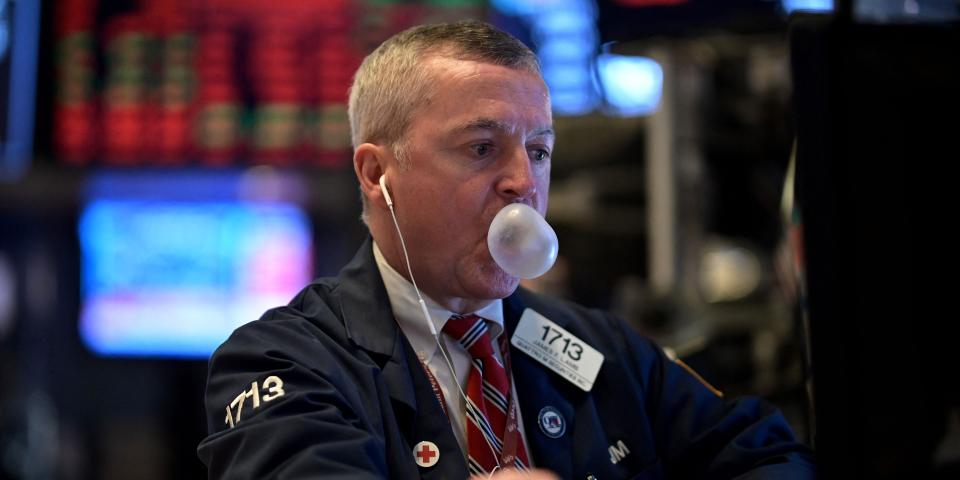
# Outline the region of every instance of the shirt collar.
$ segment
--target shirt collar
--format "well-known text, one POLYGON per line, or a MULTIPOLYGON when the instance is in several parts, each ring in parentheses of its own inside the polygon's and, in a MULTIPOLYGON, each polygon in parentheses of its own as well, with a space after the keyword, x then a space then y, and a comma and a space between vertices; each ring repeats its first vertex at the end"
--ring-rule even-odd
MULTIPOLYGON (((428 362, 436 350, 436 343, 423 319, 416 293, 412 284, 392 267, 384 258, 376 242, 373 242, 374 256, 390 301, 393 313, 401 329, 408 338, 416 351, 426 357, 420 359, 428 362)), ((494 299, 488 305, 472 313, 487 320, 492 339, 497 338, 503 330, 503 311, 501 299, 494 299)), ((441 306, 426 295, 422 295, 428 312, 438 332, 441 332, 446 322, 454 313, 441 306)))

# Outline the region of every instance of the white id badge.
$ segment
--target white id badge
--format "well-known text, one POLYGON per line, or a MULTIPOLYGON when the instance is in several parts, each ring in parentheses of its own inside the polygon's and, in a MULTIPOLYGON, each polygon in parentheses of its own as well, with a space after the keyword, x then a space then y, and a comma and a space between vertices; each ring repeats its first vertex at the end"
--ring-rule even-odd
POLYGON ((534 310, 526 308, 511 339, 511 344, 585 391, 590 391, 604 359, 603 354, 534 310))

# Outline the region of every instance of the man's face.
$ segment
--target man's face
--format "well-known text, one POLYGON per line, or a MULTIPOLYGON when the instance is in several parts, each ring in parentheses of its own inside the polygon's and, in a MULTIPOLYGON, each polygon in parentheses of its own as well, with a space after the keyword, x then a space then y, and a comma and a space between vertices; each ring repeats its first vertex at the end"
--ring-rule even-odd
POLYGON ((494 216, 506 205, 513 202, 527 203, 543 215, 546 210, 554 135, 548 91, 541 78, 534 73, 478 62, 432 56, 424 65, 432 74, 430 101, 415 111, 405 137, 408 168, 400 169, 392 161, 387 172, 400 226, 406 240, 416 281, 430 297, 451 309, 472 308, 478 303, 507 296, 517 288, 518 279, 507 274, 492 260, 486 241, 488 228, 494 216))

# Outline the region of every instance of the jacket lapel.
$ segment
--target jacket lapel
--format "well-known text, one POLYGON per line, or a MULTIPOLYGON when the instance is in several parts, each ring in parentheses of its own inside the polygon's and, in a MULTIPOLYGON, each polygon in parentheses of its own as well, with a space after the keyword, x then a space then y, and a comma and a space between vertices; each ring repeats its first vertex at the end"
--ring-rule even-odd
POLYGON ((372 254, 372 240, 369 236, 358 252, 348 265, 340 273, 340 281, 335 293, 339 294, 341 314, 348 338, 361 348, 368 352, 381 368, 391 399, 413 410, 416 410, 416 399, 410 377, 410 371, 407 359, 403 352, 400 332, 392 313, 388 297, 372 254))
POLYGON ((435 443, 440 451, 439 462, 431 468, 420 468, 421 479, 439 479, 464 478, 468 475, 467 464, 452 429, 450 420, 440 403, 428 378, 423 367, 416 367, 420 362, 409 343, 404 339, 405 349, 409 363, 415 370, 410 372, 419 408, 415 412, 414 427, 410 441, 411 447, 422 441, 430 441, 435 443))
POLYGON ((421 478, 466 478, 467 466, 447 418, 414 351, 400 331, 391 309, 389 299, 372 252, 372 240, 369 236, 351 262, 340 273, 339 293, 341 314, 348 338, 367 353, 380 366, 382 377, 390 397, 397 424, 408 445, 408 451, 398 453, 413 458, 413 446, 424 440, 433 441, 440 450, 440 460, 434 467, 420 469, 421 478))
MULTIPOLYGON (((573 433, 575 425, 575 407, 569 399, 581 398, 583 394, 572 391, 577 388, 560 377, 523 352, 513 347, 511 342, 510 350, 513 376, 523 417, 526 437, 531 450, 534 464, 539 468, 546 468, 553 471, 561 478, 573 478, 573 433), (541 427, 540 416, 544 409, 551 407, 560 413, 565 423, 565 431, 557 438, 549 437, 541 427)), ((525 293, 519 290, 504 300, 505 330, 511 337, 527 304, 523 297, 525 293)), ((564 318, 550 317, 553 312, 531 305, 536 310, 561 326, 567 323, 564 318)))

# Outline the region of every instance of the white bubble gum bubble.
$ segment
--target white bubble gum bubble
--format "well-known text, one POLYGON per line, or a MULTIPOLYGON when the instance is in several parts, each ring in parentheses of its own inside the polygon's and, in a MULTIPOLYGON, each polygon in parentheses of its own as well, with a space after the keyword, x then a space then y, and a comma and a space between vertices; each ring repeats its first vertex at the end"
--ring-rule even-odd
POLYGON ((495 216, 490 226, 487 239, 488 247, 493 258, 504 271, 513 276, 526 279, 535 278, 545 273, 554 265, 558 252, 558 240, 555 232, 540 214, 529 205, 514 203, 506 206, 495 216))

